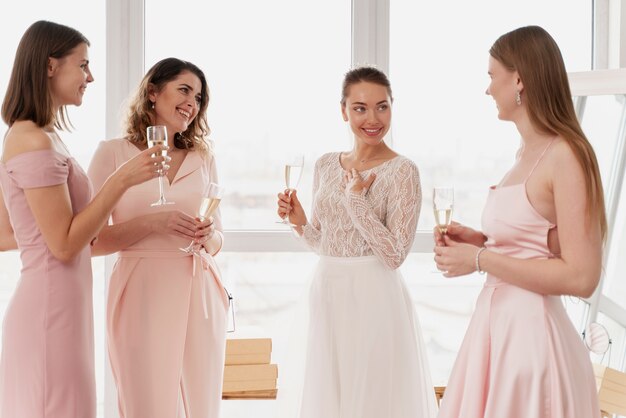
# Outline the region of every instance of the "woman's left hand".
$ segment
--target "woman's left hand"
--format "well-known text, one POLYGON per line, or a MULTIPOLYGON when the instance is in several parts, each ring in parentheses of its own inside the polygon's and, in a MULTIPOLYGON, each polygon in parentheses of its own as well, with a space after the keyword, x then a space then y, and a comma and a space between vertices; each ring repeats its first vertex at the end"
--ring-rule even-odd
POLYGON ((476 262, 475 264, 476 255, 480 248, 474 245, 457 242, 444 235, 445 246, 436 246, 434 249, 435 254, 434 259, 438 269, 443 272, 444 277, 455 277, 469 274, 476 271, 476 262))
POLYGON ((205 243, 211 239, 215 233, 214 218, 210 217, 203 221, 196 218, 197 223, 196 225, 198 229, 196 233, 195 239, 197 243, 201 244, 205 243))
POLYGON ((352 193, 359 194, 366 194, 371 186, 376 177, 375 173, 372 172, 364 181, 360 174, 355 168, 345 172, 345 176, 347 181, 346 189, 349 189, 352 193))

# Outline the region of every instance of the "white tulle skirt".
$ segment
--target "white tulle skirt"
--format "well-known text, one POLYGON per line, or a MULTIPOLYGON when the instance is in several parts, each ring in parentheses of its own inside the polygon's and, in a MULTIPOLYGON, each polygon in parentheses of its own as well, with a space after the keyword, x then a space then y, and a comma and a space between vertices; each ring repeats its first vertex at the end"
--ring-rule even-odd
POLYGON ((292 370, 286 370, 287 378, 280 389, 297 400, 291 403, 292 413, 282 411, 282 416, 305 418, 426 418, 436 417, 437 409, 424 346, 419 325, 410 296, 400 272, 386 268, 375 256, 352 258, 321 257, 314 273, 308 298, 308 332, 306 338, 306 357, 300 385, 292 370))

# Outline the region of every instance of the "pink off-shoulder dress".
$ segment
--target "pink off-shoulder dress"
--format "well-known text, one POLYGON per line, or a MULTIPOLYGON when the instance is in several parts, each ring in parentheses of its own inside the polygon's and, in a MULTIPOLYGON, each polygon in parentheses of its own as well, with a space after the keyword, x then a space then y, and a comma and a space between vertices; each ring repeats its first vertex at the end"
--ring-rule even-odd
POLYGON ((22 265, 21 276, 4 318, 0 367, 0 418, 93 418, 96 414, 94 363, 91 251, 87 246, 72 260, 64 263, 55 258, 48 247, 36 223, 25 196, 24 190, 58 185, 66 183, 69 191, 73 212, 80 212, 90 201, 92 192, 91 184, 85 173, 74 159, 48 149, 20 154, 0 165, 0 183, 20 253, 22 265))

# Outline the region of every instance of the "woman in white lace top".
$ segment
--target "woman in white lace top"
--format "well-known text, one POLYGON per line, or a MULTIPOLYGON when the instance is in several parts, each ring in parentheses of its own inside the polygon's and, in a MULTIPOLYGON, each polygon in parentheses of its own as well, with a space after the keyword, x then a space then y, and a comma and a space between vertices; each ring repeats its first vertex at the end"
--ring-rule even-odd
POLYGON ((342 417, 381 418, 435 417, 436 407, 425 350, 409 293, 397 268, 403 263, 413 242, 421 204, 421 191, 418 169, 412 161, 396 153, 385 144, 384 138, 390 128, 392 96, 389 81, 383 72, 370 67, 362 67, 349 71, 344 78, 341 106, 342 115, 354 134, 354 146, 351 151, 328 153, 319 158, 315 165, 313 193, 313 211, 309 222, 295 191, 278 194, 278 216, 288 218, 294 229, 320 257, 310 290, 309 305, 310 314, 304 384, 299 405, 299 418, 338 418, 342 417))

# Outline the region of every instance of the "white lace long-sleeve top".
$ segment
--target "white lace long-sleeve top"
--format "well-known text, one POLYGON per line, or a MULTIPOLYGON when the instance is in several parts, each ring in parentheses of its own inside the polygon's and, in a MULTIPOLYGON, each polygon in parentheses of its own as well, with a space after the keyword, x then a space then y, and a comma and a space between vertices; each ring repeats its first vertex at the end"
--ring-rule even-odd
POLYGON ((360 174, 365 180, 371 171, 377 175, 367 194, 363 195, 352 192, 346 185, 345 172, 340 163, 340 152, 326 154, 319 158, 315 164, 313 190, 313 207, 310 221, 303 229, 302 236, 308 245, 320 255, 340 257, 354 257, 375 255, 387 266, 392 269, 398 268, 406 258, 414 239, 421 206, 421 189, 418 169, 414 162, 404 156, 398 156, 360 174))

